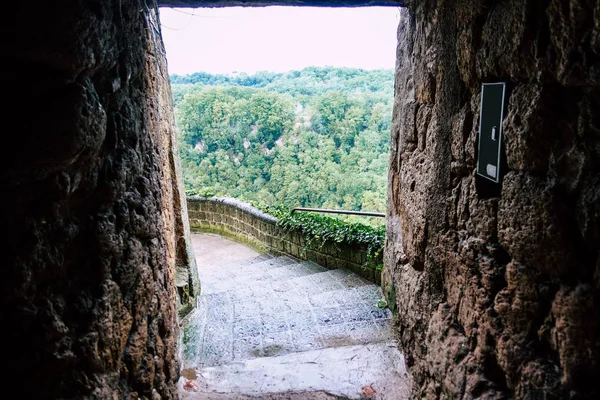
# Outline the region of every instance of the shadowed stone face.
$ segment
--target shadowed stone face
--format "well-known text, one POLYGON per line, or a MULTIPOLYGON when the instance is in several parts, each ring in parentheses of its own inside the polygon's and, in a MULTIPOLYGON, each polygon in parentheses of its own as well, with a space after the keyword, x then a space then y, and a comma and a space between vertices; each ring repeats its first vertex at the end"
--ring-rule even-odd
POLYGON ((173 123, 170 92, 157 14, 142 1, 112 1, 8 6, 8 35, 3 35, 12 71, 2 75, 2 85, 11 101, 4 111, 19 125, 3 147, 0 176, 4 234, 1 288, 2 307, 0 317, 8 372, 4 376, 24 398, 130 398, 176 398, 175 384, 178 380, 175 264, 186 264, 185 245, 178 242, 185 232, 180 199, 173 153, 173 123))
POLYGON ((600 25, 599 2, 555 0, 545 2, 521 1, 489 2, 468 0, 453 2, 416 2, 412 10, 404 9, 400 24, 388 208, 388 232, 383 289, 397 299, 402 346, 415 379, 416 398, 504 398, 512 394, 517 398, 596 398, 600 393, 593 376, 600 376, 600 283, 599 262, 600 192, 600 120, 600 61, 596 35, 600 25), (506 81, 509 88, 503 130, 507 162, 503 183, 496 196, 485 196, 475 178, 481 82, 506 81))

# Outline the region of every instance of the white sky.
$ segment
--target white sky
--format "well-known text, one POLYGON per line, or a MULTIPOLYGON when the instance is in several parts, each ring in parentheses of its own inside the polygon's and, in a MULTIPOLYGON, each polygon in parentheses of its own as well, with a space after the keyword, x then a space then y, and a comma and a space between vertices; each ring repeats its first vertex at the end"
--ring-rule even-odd
POLYGON ((338 66, 368 69, 395 68, 396 32, 399 20, 399 9, 391 7, 347 8, 277 7, 250 8, 232 7, 228 8, 171 9, 166 7, 160 9, 163 36, 166 48, 169 73, 184 74, 199 72, 219 73, 268 71, 279 72, 302 69, 307 66, 338 66))

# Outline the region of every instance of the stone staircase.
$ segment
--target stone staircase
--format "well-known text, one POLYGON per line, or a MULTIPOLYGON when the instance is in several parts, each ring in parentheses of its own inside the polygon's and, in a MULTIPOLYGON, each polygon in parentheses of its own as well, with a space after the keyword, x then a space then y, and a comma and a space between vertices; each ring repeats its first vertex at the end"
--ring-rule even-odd
POLYGON ((364 398, 363 387, 374 388, 378 399, 405 399, 407 383, 403 357, 398 351, 391 326, 391 311, 377 306, 383 298, 379 287, 347 270, 328 270, 314 263, 283 256, 262 255, 231 264, 199 270, 202 288, 198 309, 187 318, 184 326, 182 359, 184 363, 181 382, 188 390, 181 390, 182 397, 191 399, 226 398, 230 399, 257 396, 261 398, 291 398, 290 393, 306 393, 307 399, 332 395, 348 398, 364 398))

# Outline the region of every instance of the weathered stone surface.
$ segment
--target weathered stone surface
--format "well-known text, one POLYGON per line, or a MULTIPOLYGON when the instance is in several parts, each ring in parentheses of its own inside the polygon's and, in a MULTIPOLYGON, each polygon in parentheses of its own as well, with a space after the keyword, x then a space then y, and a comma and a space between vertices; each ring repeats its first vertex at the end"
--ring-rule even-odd
POLYGON ((561 193, 554 190, 552 183, 546 180, 527 175, 510 172, 504 179, 502 196, 499 203, 498 218, 499 242, 510 254, 513 260, 551 275, 562 275, 568 272, 571 267, 577 263, 577 256, 570 232, 575 229, 572 212, 567 208, 567 203, 561 197, 561 193))
POLYGON ((597 398, 600 391, 592 376, 600 376, 598 357, 600 349, 599 195, 600 191, 600 103, 598 35, 600 24, 599 1, 493 1, 463 0, 451 2, 433 0, 426 2, 417 1, 401 12, 388 195, 387 237, 383 283, 384 293, 396 303, 401 344, 414 379, 414 398, 597 398), (507 166, 501 188, 495 193, 485 192, 475 175, 481 82, 502 81, 508 82, 507 105, 503 124, 507 166))
MULTIPOLYGON (((235 399, 240 395, 247 394, 269 399, 265 391, 279 392, 280 398, 287 398, 288 392, 321 390, 351 399, 365 398, 361 389, 368 384, 376 391, 376 399, 400 400, 408 398, 408 382, 403 358, 394 339, 390 310, 378 306, 382 298, 381 288, 345 269, 328 270, 320 265, 285 256, 257 255, 243 245, 210 234, 192 234, 203 288, 198 309, 183 321, 181 397, 185 399, 206 399, 216 391, 235 399), (198 386, 197 392, 183 390, 189 379, 198 386)), ((313 398, 308 392, 305 398, 313 398)))
POLYGON ((6 6, 7 23, 3 26, 4 52, 11 56, 3 61, 2 85, 10 101, 3 114, 19 128, 5 131, 0 172, 3 238, 0 320, 5 368, 3 378, 22 398, 175 399, 178 375, 175 265, 185 265, 185 243, 180 243, 186 228, 180 214, 185 209, 175 165, 170 89, 158 21, 153 2, 116 0, 35 4, 15 3, 6 6))

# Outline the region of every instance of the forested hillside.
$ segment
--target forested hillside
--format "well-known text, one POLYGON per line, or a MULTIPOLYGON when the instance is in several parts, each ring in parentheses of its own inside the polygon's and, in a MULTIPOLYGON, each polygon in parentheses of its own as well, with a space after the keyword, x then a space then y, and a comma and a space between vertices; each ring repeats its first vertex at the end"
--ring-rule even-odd
POLYGON ((385 211, 386 186, 393 93, 393 70, 366 71, 358 69, 323 67, 310 67, 303 70, 284 73, 260 72, 254 75, 241 74, 233 76, 199 73, 183 76, 171 76, 180 147, 186 190, 190 193, 226 195, 242 199, 275 205, 335 208, 385 211))

